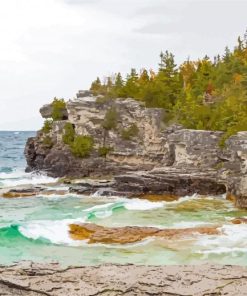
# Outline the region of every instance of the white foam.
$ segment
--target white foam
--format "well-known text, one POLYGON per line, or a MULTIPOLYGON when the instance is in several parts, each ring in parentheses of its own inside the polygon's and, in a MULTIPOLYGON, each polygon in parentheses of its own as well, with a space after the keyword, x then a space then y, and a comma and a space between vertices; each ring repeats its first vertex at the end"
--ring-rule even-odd
POLYGON ((71 198, 80 198, 80 199, 84 197, 84 196, 76 194, 77 193, 73 193, 59 194, 55 194, 57 193, 51 194, 42 194, 42 191, 40 194, 35 197, 44 198, 46 199, 57 200, 71 198))
POLYGON ((86 212, 94 212, 96 216, 101 217, 99 216, 104 217, 104 216, 109 217, 112 212, 112 209, 116 208, 121 206, 130 211, 144 211, 151 210, 159 208, 163 208, 164 204, 163 202, 152 202, 147 200, 137 199, 133 199, 119 198, 117 202, 115 203, 108 203, 101 205, 97 205, 84 210, 86 212))
POLYGON ((58 179, 50 177, 44 174, 26 173, 22 170, 15 170, 15 171, 8 173, 0 173, 0 182, 1 186, 6 187, 11 187, 21 185, 26 185, 33 184, 31 185, 41 184, 56 183, 58 179))
POLYGON ((202 222, 204 221, 183 221, 175 223, 174 223, 171 228, 170 226, 169 228, 183 229, 186 228, 191 228, 201 226, 206 226, 215 225, 215 223, 211 223, 206 221, 202 222))
POLYGON ((92 244, 96 247, 97 246, 102 247, 102 246, 109 249, 115 248, 113 249, 129 249, 137 247, 145 246, 151 243, 157 239, 154 237, 149 237, 134 243, 127 243, 123 245, 119 244, 112 244, 96 243, 92 244))
POLYGON ((164 207, 164 202, 152 202, 147 200, 135 199, 130 199, 124 203, 124 207, 128 210, 140 211, 144 211, 156 209, 164 207))
POLYGON ((220 255, 232 253, 247 253, 247 247, 242 247, 244 248, 238 247, 218 247, 220 248, 209 250, 198 251, 195 253, 208 255, 211 254, 216 254, 220 255))
POLYGON ((198 240, 196 246, 201 249, 197 253, 205 254, 209 254, 213 253, 218 254, 224 253, 243 252, 247 252, 247 242, 246 238, 247 232, 247 225, 245 224, 233 225, 235 224, 228 224, 219 228, 223 235, 203 236, 198 236, 198 240))
POLYGON ((28 238, 36 240, 39 239, 45 239, 50 241, 51 243, 56 244, 63 244, 75 246, 77 246, 83 244, 70 238, 69 233, 69 224, 76 223, 81 223, 86 222, 82 219, 64 219, 66 220, 56 221, 52 221, 48 220, 44 221, 33 221, 32 223, 28 223, 24 224, 21 226, 19 226, 19 230, 21 234, 28 238))
POLYGON ((93 212, 99 210, 106 209, 114 205, 114 203, 106 203, 108 204, 98 205, 94 206, 84 210, 84 212, 93 212))

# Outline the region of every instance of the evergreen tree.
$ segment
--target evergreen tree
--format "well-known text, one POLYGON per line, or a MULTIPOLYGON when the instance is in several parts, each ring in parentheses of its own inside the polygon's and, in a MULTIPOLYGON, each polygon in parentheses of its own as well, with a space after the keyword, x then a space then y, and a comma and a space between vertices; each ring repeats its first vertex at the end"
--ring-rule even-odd
POLYGON ((90 91, 92 91, 94 95, 96 95, 100 94, 100 93, 102 89, 102 85, 100 80, 98 76, 96 80, 92 82, 90 89, 90 91))

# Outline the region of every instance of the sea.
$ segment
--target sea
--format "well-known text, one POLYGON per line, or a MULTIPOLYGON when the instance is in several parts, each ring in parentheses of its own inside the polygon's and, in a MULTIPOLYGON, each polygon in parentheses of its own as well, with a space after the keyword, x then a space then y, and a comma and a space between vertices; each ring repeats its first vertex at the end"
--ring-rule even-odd
MULTIPOLYGON (((116 263, 123 264, 130 263, 144 265, 200 264, 205 263, 247 265, 247 224, 232 225, 231 220, 237 217, 247 217, 247 211, 237 209, 224 195, 216 196, 185 196, 176 201, 169 202, 161 201, 154 202, 136 198, 128 199, 121 196, 109 197, 102 196, 100 192, 91 196, 75 195, 77 194, 37 196, 33 197, 6 199, 0 193, 0 264, 8 265, 25 260, 44 263, 49 262, 59 262, 62 266, 77 265, 96 265, 106 263, 116 263), (69 224, 82 222, 92 223, 109 227, 134 226, 152 226, 162 229, 175 229, 205 226, 217 226, 222 235, 199 235, 177 239, 149 238, 137 243, 121 245, 117 244, 89 244, 85 241, 75 241, 70 238, 68 230, 69 224)), ((57 184, 57 179, 51 178, 41 173, 25 173, 26 164, 24 154, 24 149, 27 138, 35 135, 35 132, 16 132, 0 132, 0 189, 12 188, 19 185, 40 184, 48 184, 60 190, 67 190, 66 186, 57 184)))

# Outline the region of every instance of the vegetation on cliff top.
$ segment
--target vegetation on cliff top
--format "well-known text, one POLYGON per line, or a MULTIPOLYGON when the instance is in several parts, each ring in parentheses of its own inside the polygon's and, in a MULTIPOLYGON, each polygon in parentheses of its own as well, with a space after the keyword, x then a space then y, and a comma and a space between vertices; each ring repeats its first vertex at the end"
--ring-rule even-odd
POLYGON ((142 69, 139 73, 133 68, 124 80, 120 73, 107 78, 103 84, 98 77, 91 85, 91 91, 96 95, 103 95, 104 98, 131 97, 145 102, 147 107, 158 107, 166 109, 166 121, 179 123, 188 128, 195 129, 216 130, 220 130, 225 132, 222 142, 231 135, 239 131, 247 130, 247 34, 242 38, 238 38, 237 46, 231 51, 227 46, 223 55, 215 56, 212 61, 207 55, 202 59, 195 61, 188 60, 178 66, 175 63, 174 55, 168 51, 161 53, 159 67, 158 71, 142 69))
POLYGON ((65 99, 61 99, 55 98, 54 99, 52 103, 52 119, 55 121, 64 119, 64 113, 63 115, 65 108, 66 110, 66 104, 64 100, 65 99))

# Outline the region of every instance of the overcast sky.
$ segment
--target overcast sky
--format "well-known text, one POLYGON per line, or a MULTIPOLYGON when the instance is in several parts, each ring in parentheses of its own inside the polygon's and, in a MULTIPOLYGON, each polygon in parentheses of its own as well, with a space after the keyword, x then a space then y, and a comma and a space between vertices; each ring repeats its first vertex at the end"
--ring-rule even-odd
POLYGON ((118 71, 125 73, 132 67, 139 69, 143 67, 156 69, 160 51, 168 49, 174 53, 178 63, 190 56, 192 60, 207 54, 213 56, 224 51, 226 44, 233 48, 238 35, 243 35, 247 26, 247 1, 233 0, 183 0, 179 1, 169 0, 0 0, 0 130, 35 130, 41 127, 42 121, 38 110, 42 105, 51 101, 53 97, 73 98, 78 90, 89 88, 91 81, 98 76, 102 77, 118 71))

